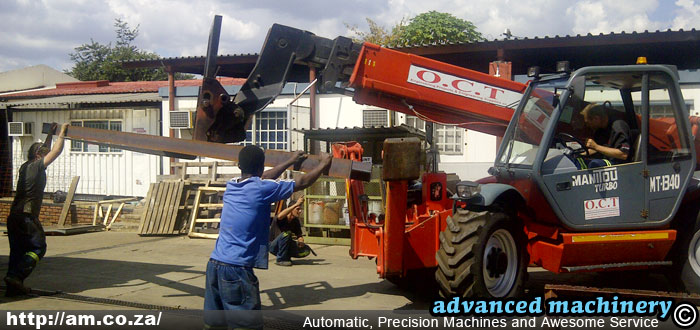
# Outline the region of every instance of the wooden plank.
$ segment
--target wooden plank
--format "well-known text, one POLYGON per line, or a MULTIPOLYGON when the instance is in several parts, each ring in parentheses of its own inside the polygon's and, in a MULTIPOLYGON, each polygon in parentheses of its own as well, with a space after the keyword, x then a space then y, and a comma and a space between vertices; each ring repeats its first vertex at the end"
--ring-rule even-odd
POLYGON ((163 190, 163 194, 160 200, 160 203, 158 217, 153 225, 153 233, 158 235, 163 233, 163 224, 165 221, 165 213, 167 212, 169 199, 172 193, 173 183, 169 181, 170 182, 165 182, 165 187, 163 190))
POLYGON ((199 203, 201 196, 202 192, 198 189, 195 195, 194 203, 190 219, 190 225, 188 233, 188 235, 192 235, 194 233, 194 229, 199 209, 199 203))
POLYGON ((99 201, 96 203, 100 204, 119 203, 134 201, 138 199, 137 197, 127 197, 129 198, 124 198, 108 200, 99 201))
POLYGON ((196 223, 219 223, 221 219, 219 218, 198 218, 197 220, 196 218, 196 223))
POLYGON ((169 183, 171 184, 169 195, 164 206, 164 211, 159 229, 159 234, 169 234, 172 232, 168 232, 169 226, 171 221, 171 217, 173 212, 174 206, 177 202, 175 201, 180 181, 179 181, 169 183))
POLYGON ((192 238, 198 238, 217 239, 219 235, 220 234, 214 234, 200 233, 192 232, 194 233, 190 233, 188 236, 192 238))
POLYGON ((109 204, 107 211, 105 214, 103 221, 103 225, 106 226, 109 219, 109 217, 111 213, 112 207, 113 209, 113 204, 109 204))
POLYGON ((188 163, 187 162, 183 163, 182 162, 181 175, 180 179, 184 181, 187 175, 186 171, 187 173, 188 163))
MULTIPOLYGON (((185 183, 182 181, 178 184, 176 197, 172 206, 172 211, 171 220, 167 228, 167 233, 171 234, 176 233, 175 230, 177 223, 179 212, 178 208, 181 202, 183 193, 184 191, 185 183)), ((179 234, 179 228, 177 232, 179 234)))
POLYGON ((151 214, 147 222, 148 226, 143 234, 153 234, 154 224, 158 216, 160 202, 165 185, 165 182, 158 183, 158 188, 154 197, 154 201, 151 214))
POLYGON ((102 207, 98 204, 100 203, 94 203, 94 211, 92 224, 94 227, 97 223, 98 208, 102 207))
POLYGON ((201 208, 221 208, 223 207, 223 203, 203 203, 198 206, 201 208))
POLYGON ((162 195, 158 202, 158 211, 157 216, 154 220, 154 225, 152 233, 155 234, 161 234, 161 232, 164 220, 164 216, 166 211, 167 205, 172 192, 172 182, 161 182, 164 186, 164 191, 163 189, 162 195))
POLYGON ((197 189, 206 192, 221 192, 226 190, 226 187, 200 187, 197 189))
POLYGON ((155 234, 163 234, 165 225, 165 223, 167 220, 169 209, 173 195, 174 186, 175 186, 174 182, 168 182, 166 186, 166 191, 164 194, 164 198, 161 205, 161 214, 157 222, 157 226, 155 226, 155 234))
POLYGON ((177 213, 176 209, 179 202, 179 198, 181 197, 182 187, 182 180, 177 182, 173 182, 173 188, 172 195, 169 202, 167 206, 167 211, 164 217, 163 229, 162 229, 161 233, 166 234, 172 234, 173 229, 175 220, 174 219, 177 213))
POLYGON ((146 221, 147 218, 148 220, 148 213, 150 212, 151 208, 151 204, 153 200, 152 196, 154 195, 154 191, 157 184, 155 183, 151 183, 148 190, 147 195, 144 201, 144 208, 140 225, 138 231, 139 234, 143 234, 143 231, 146 226, 145 227, 146 221))
POLYGON ((70 187, 60 215, 58 221, 58 227, 64 227, 67 216, 77 187, 80 176, 76 176, 72 178, 70 187))
POLYGON ((113 224, 120 213, 125 204, 126 203, 122 202, 117 210, 109 223, 106 228, 106 230, 110 230, 112 225, 113 224))
POLYGON ((210 169, 209 168, 210 172, 211 178, 212 181, 216 181, 217 177, 218 167, 218 162, 214 162, 214 163, 210 169))

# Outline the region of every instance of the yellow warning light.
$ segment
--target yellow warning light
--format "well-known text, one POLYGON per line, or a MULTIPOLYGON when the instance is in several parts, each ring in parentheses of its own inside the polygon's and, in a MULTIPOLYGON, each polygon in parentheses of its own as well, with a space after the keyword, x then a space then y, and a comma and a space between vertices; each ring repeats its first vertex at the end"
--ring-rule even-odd
POLYGON ((641 56, 637 58, 636 64, 647 64, 647 58, 645 57, 641 56))

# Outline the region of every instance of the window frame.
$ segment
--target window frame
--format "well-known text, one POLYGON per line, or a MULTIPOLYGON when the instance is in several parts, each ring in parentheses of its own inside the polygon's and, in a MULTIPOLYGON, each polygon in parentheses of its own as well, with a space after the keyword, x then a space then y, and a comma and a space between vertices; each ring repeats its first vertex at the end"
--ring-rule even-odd
POLYGON ((252 123, 251 128, 246 130, 246 139, 238 143, 238 145, 246 146, 251 145, 257 145, 266 150, 280 150, 284 151, 289 150, 290 143, 289 120, 289 113, 286 108, 268 108, 258 113, 254 114, 251 118, 252 123), (269 141, 270 133, 274 133, 276 137, 278 133, 283 133, 282 141, 269 141), (274 118, 276 127, 274 129, 270 129, 269 121, 271 112, 275 114, 274 118), (266 128, 262 128, 262 114, 266 114, 267 123, 266 128), (281 129, 277 127, 277 121, 282 119, 284 127, 281 129), (267 141, 262 141, 263 133, 267 133, 267 141), (277 144, 282 144, 283 149, 277 148, 277 144), (275 144, 275 148, 269 148, 270 144, 275 144), (284 118, 279 117, 280 113, 284 114, 284 118))
MULTIPOLYGON (((464 141, 467 130, 456 125, 445 125, 434 123, 435 130, 434 139, 435 144, 439 152, 444 155, 461 155, 465 154, 465 149, 464 141), (450 143, 440 140, 441 132, 445 132, 441 135, 447 136, 448 129, 455 133, 454 141, 450 143), (449 151, 444 148, 448 145, 453 145, 453 150, 449 151), (458 145, 459 151, 456 150, 458 145)), ((425 132, 426 128, 425 120, 420 119, 416 116, 406 115, 406 125, 410 126, 419 130, 425 132)))
MULTIPOLYGON (((70 153, 83 154, 111 154, 118 155, 123 154, 123 149, 116 147, 98 145, 98 151, 89 151, 88 147, 90 143, 79 141, 71 140, 70 149, 70 153), (106 148, 105 152, 102 148, 106 148)), ((71 119, 70 124, 72 126, 86 127, 84 122, 106 122, 107 130, 111 130, 113 124, 118 123, 120 129, 115 131, 123 132, 124 124, 124 119, 71 119)))

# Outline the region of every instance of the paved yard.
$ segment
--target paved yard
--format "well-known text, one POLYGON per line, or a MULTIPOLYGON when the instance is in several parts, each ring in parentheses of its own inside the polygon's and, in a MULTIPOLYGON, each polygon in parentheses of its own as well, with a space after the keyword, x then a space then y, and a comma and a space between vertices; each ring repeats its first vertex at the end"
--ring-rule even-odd
MULTIPOLYGON (((215 241, 180 237, 141 237, 134 233, 116 232, 99 232, 70 236, 48 236, 48 254, 27 281, 28 286, 47 291, 60 291, 82 297, 101 298, 97 301, 87 302, 83 299, 49 296, 26 298, 0 298, 3 309, 115 309, 144 308, 150 305, 177 307, 184 309, 202 309, 206 263, 215 241), (120 302, 136 303, 141 305, 120 304, 120 302)), ((300 260, 292 267, 279 267, 270 262, 270 269, 255 271, 260 281, 263 309, 372 310, 393 310, 397 309, 426 310, 431 303, 428 295, 409 289, 402 289, 377 277, 375 262, 366 258, 353 261, 348 255, 348 247, 313 245, 318 256, 300 260)), ((556 276, 535 268, 530 268, 529 295, 541 295, 544 283, 567 283, 594 286, 635 287, 642 289, 669 290, 667 282, 661 276, 632 278, 616 275, 581 274, 556 276)), ((5 274, 9 252, 7 236, 0 236, 0 273, 5 274)))

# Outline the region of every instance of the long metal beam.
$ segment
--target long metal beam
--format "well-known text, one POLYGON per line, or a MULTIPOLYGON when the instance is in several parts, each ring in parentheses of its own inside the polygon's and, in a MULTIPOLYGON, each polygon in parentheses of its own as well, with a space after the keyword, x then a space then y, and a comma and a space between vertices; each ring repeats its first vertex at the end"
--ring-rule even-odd
MULTIPOLYGON (((238 155, 243 146, 174 138, 150 135, 73 126, 69 126, 66 131, 66 138, 73 140, 116 147, 127 150, 156 155, 189 159, 193 159, 198 156, 233 161, 238 161, 238 155)), ((360 180, 369 181, 371 172, 371 164, 342 159, 334 158, 327 175, 338 178, 350 178, 360 180)), ((274 166, 284 163, 291 156, 290 152, 271 150, 265 150, 265 166, 274 166)), ((309 155, 302 163, 295 166, 294 170, 306 172, 318 166, 322 158, 316 155, 309 155)), ((44 124, 43 133, 49 133, 51 124, 44 124)))

